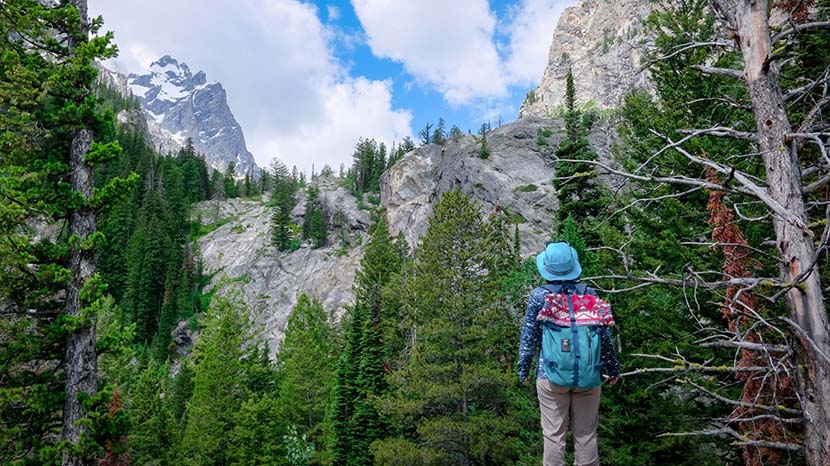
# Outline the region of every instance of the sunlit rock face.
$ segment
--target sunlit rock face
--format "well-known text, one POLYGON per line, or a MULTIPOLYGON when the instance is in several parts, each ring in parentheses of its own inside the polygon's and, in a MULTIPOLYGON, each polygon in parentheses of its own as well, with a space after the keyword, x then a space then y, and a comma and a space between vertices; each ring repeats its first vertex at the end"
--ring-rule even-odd
POLYGON ((655 6, 648 0, 582 0, 566 10, 561 15, 553 36, 547 66, 539 86, 530 93, 520 109, 520 116, 542 116, 555 114, 564 104, 565 84, 568 68, 573 71, 577 100, 580 104, 604 108, 616 108, 625 94, 634 88, 649 89, 648 73, 642 69, 643 61, 642 53, 643 47, 649 40, 644 31, 643 23, 655 6))

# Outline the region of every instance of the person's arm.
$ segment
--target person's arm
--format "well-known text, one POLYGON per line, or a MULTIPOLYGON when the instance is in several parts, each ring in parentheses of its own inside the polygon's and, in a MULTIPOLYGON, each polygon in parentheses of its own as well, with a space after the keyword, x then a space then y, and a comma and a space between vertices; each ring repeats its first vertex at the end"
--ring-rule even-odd
POLYGON ((601 372, 607 375, 611 378, 612 384, 618 380, 621 373, 621 362, 614 348, 611 331, 610 327, 600 327, 601 351, 601 372))
POLYGON ((526 381, 528 377, 533 359, 536 354, 540 339, 541 331, 540 322, 535 319, 544 304, 545 291, 537 288, 532 291, 529 298, 525 318, 522 327, 520 339, 519 356, 517 367, 517 374, 520 382, 526 381))

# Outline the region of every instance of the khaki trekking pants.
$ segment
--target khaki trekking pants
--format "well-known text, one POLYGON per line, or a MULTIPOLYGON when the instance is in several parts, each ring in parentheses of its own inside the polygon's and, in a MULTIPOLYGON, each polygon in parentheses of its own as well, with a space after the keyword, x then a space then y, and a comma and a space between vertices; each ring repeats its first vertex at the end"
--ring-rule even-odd
POLYGON ((599 466, 596 429, 598 421, 598 413, 600 401, 600 387, 585 390, 562 387, 552 383, 544 378, 537 378, 537 390, 540 407, 544 444, 543 466, 565 466, 566 448, 566 432, 570 423, 575 445, 575 466, 599 466))

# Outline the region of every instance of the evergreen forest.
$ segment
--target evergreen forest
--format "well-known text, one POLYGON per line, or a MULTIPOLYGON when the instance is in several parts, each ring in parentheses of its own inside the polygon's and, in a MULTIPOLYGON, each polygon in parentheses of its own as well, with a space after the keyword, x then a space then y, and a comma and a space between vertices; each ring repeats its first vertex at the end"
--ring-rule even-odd
MULTIPOLYGON (((221 170, 211 167, 190 140, 174 153, 159 154, 141 130, 118 122, 120 112, 141 112, 139 103, 100 80, 98 64, 118 51, 101 18, 88 19, 86 0, 0 0, 0 359, 0 465, 43 465, 528 466, 542 463, 542 442, 535 386, 516 380, 518 339, 530 290, 542 284, 533 255, 522 254, 521 219, 504 208, 488 208, 471 192, 449 188, 433 203, 427 226, 417 240, 393 228, 381 198, 386 174, 416 150, 438 150, 474 137, 476 163, 492 163, 497 149, 489 122, 473 135, 440 119, 390 146, 369 137, 355 142, 352 165, 305 174, 275 158, 268 168, 239 174, 232 162, 221 170), (328 308, 310 288, 298 290, 277 346, 269 338, 237 285, 246 277, 229 280, 205 271, 199 242, 228 223, 222 209, 235 201, 266 205, 268 233, 261 238, 263 255, 331 251, 331 262, 361 250, 346 310, 328 308), (332 192, 347 193, 370 220, 365 232, 354 232, 346 211, 330 209, 332 192)), ((530 137, 547 159, 557 204, 547 238, 567 241, 579 252, 583 279, 614 305, 613 343, 624 364, 621 383, 603 386, 598 432, 601 463, 614 466, 830 465, 830 343, 827 305, 830 235, 830 93, 830 1, 774 3, 771 7, 792 19, 778 30, 753 31, 751 1, 671 2, 649 15, 646 26, 655 39, 645 58, 654 90, 628 93, 616 110, 599 111, 576 98, 579 83, 568 69, 564 105, 557 116, 564 130, 555 145, 547 128, 530 137), (600 124, 615 131, 614 146, 600 155, 591 140, 600 124), (725 32, 763 38, 774 48, 761 54, 753 43, 724 41, 725 32)))

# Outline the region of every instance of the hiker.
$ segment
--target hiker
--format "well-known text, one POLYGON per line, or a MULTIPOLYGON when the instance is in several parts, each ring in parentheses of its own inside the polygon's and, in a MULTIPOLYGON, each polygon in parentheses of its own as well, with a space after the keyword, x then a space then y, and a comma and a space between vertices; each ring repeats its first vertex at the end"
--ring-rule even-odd
POLYGON ((569 424, 573 434, 575 449, 575 466, 597 466, 599 462, 596 433, 600 400, 601 374, 607 377, 611 386, 619 382, 620 362, 614 350, 609 327, 613 322, 609 304, 599 298, 594 290, 577 281, 582 271, 576 250, 565 242, 548 242, 537 258, 537 270, 548 283, 531 291, 521 335, 517 373, 519 381, 527 384, 532 360, 538 351, 536 387, 539 401, 544 441, 543 466, 565 466, 566 434, 569 424))

